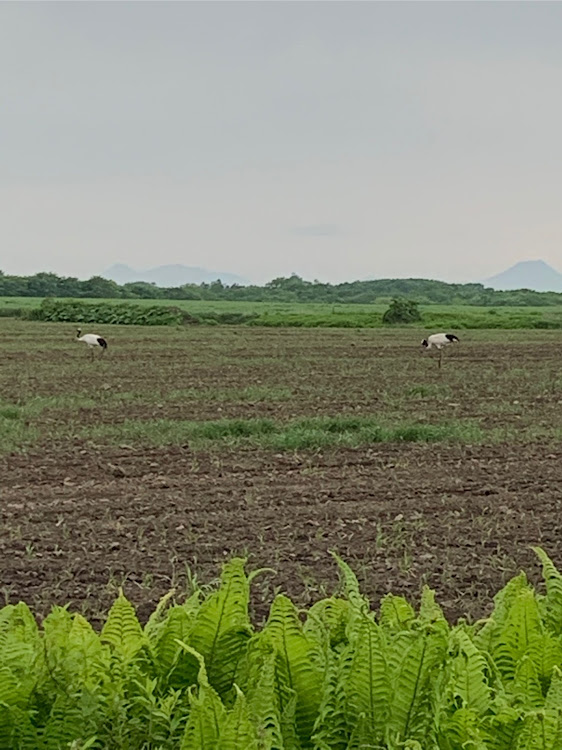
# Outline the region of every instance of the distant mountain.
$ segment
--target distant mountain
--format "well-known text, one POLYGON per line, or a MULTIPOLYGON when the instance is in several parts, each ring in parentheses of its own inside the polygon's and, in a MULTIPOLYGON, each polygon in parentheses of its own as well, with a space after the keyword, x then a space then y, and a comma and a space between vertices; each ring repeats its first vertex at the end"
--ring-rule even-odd
POLYGON ((498 290, 530 289, 538 291, 545 291, 562 292, 562 274, 543 261, 537 260, 519 262, 506 270, 484 281, 485 285, 498 290))
POLYGON ((225 284, 249 284, 248 280, 231 273, 214 271, 196 267, 190 267, 179 264, 173 265, 164 265, 142 271, 136 270, 124 264, 115 264, 101 274, 105 278, 110 279, 120 284, 141 281, 152 283, 160 287, 175 287, 190 283, 199 284, 204 282, 208 283, 219 279, 225 284))

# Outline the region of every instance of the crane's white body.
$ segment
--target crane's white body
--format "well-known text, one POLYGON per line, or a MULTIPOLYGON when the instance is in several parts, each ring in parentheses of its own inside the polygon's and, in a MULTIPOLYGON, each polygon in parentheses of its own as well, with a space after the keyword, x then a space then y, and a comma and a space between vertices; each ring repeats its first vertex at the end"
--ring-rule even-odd
POLYGON ((438 334, 433 334, 423 341, 422 340, 422 345, 427 349, 431 349, 433 346, 439 350, 443 347, 452 343, 460 341, 454 334, 444 333, 436 333, 438 334))
POLYGON ((98 341, 101 337, 96 334, 86 334, 78 338, 78 341, 81 341, 85 343, 90 347, 98 348, 99 346, 98 341))
POLYGON ((101 350, 101 356, 106 351, 107 347, 107 341, 102 337, 96 334, 90 333, 86 334, 82 336, 79 328, 77 334, 77 340, 86 344, 91 352, 93 359, 96 349, 101 350))

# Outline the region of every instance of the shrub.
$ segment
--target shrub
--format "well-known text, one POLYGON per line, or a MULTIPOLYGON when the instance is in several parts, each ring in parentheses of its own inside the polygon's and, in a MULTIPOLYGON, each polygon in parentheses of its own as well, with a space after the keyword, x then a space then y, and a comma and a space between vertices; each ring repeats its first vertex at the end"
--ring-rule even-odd
POLYGON ((128 302, 122 303, 101 302, 92 304, 77 300, 61 300, 49 298, 43 300, 40 306, 31 310, 27 313, 27 319, 54 322, 64 322, 130 325, 178 325, 188 323, 197 323, 198 319, 178 307, 136 305, 128 302))
POLYGON ((416 301, 403 298, 394 298, 389 307, 383 315, 382 320, 384 324, 391 324, 410 323, 420 321, 422 317, 416 301))

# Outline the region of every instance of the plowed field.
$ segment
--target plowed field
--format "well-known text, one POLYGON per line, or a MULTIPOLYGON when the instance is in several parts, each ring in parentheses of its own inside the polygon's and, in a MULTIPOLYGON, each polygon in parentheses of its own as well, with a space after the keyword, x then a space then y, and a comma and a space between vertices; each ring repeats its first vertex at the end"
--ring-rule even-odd
POLYGON ((251 566, 273 568, 256 580, 253 606, 261 616, 273 590, 282 589, 303 603, 336 586, 336 569, 328 551, 335 550, 352 565, 373 601, 390 590, 416 598, 424 582, 434 588, 448 616, 484 617, 491 595, 520 568, 538 572, 530 545, 541 544, 559 566, 562 562, 562 394, 560 333, 551 332, 491 332, 458 332, 462 342, 446 352, 441 371, 430 354, 421 355, 418 343, 425 331, 290 330, 239 328, 143 329, 110 327, 98 332, 109 339, 108 357, 90 363, 86 349, 73 341, 73 327, 0 320, 0 513, 1 586, 5 601, 25 600, 42 614, 53 604, 67 603, 95 618, 105 611, 121 584, 143 618, 172 586, 183 592, 193 574, 204 583, 216 577, 221 561, 233 554, 248 554, 251 566), (455 437, 434 442, 398 441, 318 444, 279 449, 243 432, 260 419, 270 420, 277 430, 309 417, 376 419, 385 425, 454 425, 455 437), (243 422, 241 432, 193 438, 193 423, 206 425, 235 419, 243 422))

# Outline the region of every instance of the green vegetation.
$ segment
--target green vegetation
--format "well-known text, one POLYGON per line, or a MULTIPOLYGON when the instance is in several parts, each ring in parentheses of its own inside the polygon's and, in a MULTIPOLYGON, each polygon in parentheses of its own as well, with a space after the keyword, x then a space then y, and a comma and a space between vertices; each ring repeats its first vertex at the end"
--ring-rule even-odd
POLYGON ((0 297, 37 297, 187 300, 270 302, 296 302, 366 304, 378 303, 388 305, 393 297, 406 297, 422 304, 445 304, 485 306, 539 306, 562 305, 562 294, 551 292, 536 292, 531 290, 497 291, 477 283, 453 284, 428 279, 382 279, 334 284, 307 281, 296 275, 276 278, 262 286, 225 285, 219 280, 198 285, 190 284, 172 288, 161 288, 145 282, 135 282, 120 286, 112 281, 96 276, 84 281, 48 273, 39 273, 29 277, 8 276, 0 272, 0 297))
POLYGON ((443 424, 439 425, 407 423, 388 426, 381 424, 379 420, 369 416, 310 417, 283 424, 269 419, 225 419, 201 422, 174 420, 128 420, 118 425, 105 425, 84 430, 82 436, 97 440, 101 439, 112 441, 131 440, 146 444, 164 445, 189 443, 191 448, 206 448, 215 443, 233 445, 249 445, 280 450, 297 450, 322 448, 332 446, 356 447, 368 444, 386 442, 432 442, 448 440, 460 440, 471 442, 481 439, 482 434, 476 426, 469 423, 443 424))
POLYGON ((383 315, 382 320, 383 324, 404 324, 422 321, 422 319, 417 302, 403 298, 394 298, 390 305, 383 315))
MULTIPOLYGON (((385 305, 290 303, 203 301, 140 300, 124 302, 102 300, 86 302, 81 300, 25 299, 25 304, 4 298, 0 300, 0 317, 19 317, 25 319, 59 322, 134 325, 244 325, 264 327, 337 328, 378 328, 384 326, 385 305)), ((427 330, 500 329, 562 329, 562 306, 538 307, 478 307, 470 305, 443 305, 431 304, 419 309, 420 319, 406 323, 403 318, 398 323, 427 330)), ((417 304, 406 299, 405 303, 411 310, 417 308, 417 304)))
POLYGON ((490 617, 481 623, 449 625, 430 588, 424 587, 417 612, 405 598, 387 593, 375 616, 350 567, 338 557, 343 593, 315 602, 303 618, 287 596, 276 595, 263 628, 255 629, 249 616, 250 584, 259 571, 247 576, 243 559, 234 559, 224 565, 219 589, 206 593, 196 587, 182 603, 173 599, 173 591, 163 598, 143 628, 128 600, 120 593, 98 634, 81 615, 55 606, 40 627, 24 602, 0 609, 0 748, 7 750, 48 750, 58 748, 121 750, 297 750, 352 750, 359 747, 386 750, 559 750, 562 745, 562 577, 544 551, 538 548, 547 594, 537 594, 522 572, 496 595, 490 617))

